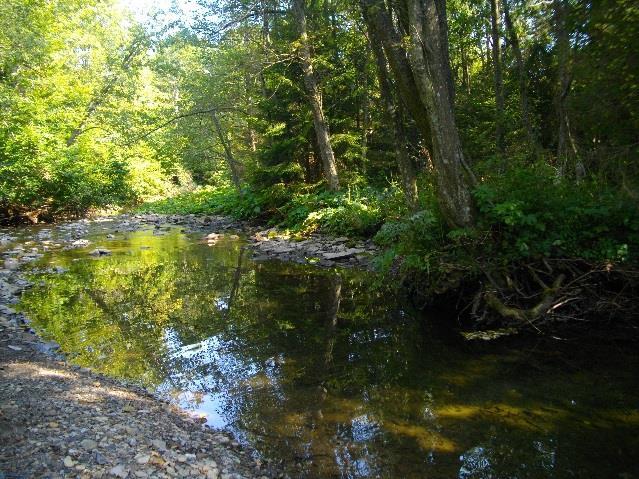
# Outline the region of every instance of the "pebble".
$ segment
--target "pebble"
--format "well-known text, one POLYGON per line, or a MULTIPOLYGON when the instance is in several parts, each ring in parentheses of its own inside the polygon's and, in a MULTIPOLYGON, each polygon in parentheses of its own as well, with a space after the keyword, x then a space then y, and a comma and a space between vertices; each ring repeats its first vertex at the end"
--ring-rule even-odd
POLYGON ((167 448, 166 443, 164 440, 158 439, 156 439, 151 441, 152 446, 159 451, 165 451, 167 448))
POLYGON ((116 477, 121 478, 126 478, 128 474, 128 471, 126 471, 124 465, 119 464, 115 466, 109 470, 109 474, 116 477))
POLYGON ((89 439, 83 439, 80 444, 84 449, 88 450, 92 450, 96 448, 97 446, 97 442, 93 440, 89 439))

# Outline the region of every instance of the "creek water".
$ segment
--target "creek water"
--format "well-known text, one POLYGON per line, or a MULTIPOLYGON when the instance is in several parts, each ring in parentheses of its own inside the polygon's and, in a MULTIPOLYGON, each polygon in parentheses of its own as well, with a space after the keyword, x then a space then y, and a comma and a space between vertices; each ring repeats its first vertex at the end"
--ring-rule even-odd
POLYGON ((71 362, 145 385, 206 419, 209 425, 232 431, 240 441, 250 444, 263 459, 280 463, 291 477, 494 478, 628 478, 639 477, 639 359, 631 348, 593 342, 569 342, 528 337, 489 342, 464 342, 448 328, 434 327, 445 319, 417 312, 393 297, 370 273, 352 270, 327 270, 275 261, 253 262, 241 239, 224 238, 213 245, 199 243, 202 234, 186 234, 176 228, 116 233, 107 241, 108 228, 103 227, 87 233, 94 245, 84 249, 49 252, 31 267, 32 288, 24 294, 20 304, 42 336, 57 341, 71 362), (86 253, 99 244, 114 254, 96 259, 86 253), (62 275, 42 271, 52 265, 66 269, 62 275))

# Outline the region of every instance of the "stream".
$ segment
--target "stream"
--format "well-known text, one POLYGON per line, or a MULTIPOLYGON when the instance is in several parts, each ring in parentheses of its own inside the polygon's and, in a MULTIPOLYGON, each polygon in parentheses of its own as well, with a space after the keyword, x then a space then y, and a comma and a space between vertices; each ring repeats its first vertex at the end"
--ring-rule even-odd
MULTIPOLYGON (((372 273, 351 269, 326 269, 272 260, 254 261, 244 239, 227 234, 214 243, 202 243, 203 232, 171 226, 122 229, 109 221, 83 224, 82 236, 92 243, 83 248, 51 248, 24 269, 34 286, 24 293, 19 306, 43 338, 56 341, 69 361, 111 376, 139 383, 197 415, 210 426, 231 431, 240 442, 250 445, 263 460, 279 464, 291 477, 390 478, 639 478, 639 358, 634 348, 593 341, 570 342, 538 337, 514 337, 491 342, 465 341, 452 329, 440 325, 457 319, 436 317, 434 312, 418 312, 394 297, 372 273), (96 247, 106 248, 112 254, 89 256, 96 247)), ((63 226, 20 229, 18 243, 28 249, 76 230, 63 226)))

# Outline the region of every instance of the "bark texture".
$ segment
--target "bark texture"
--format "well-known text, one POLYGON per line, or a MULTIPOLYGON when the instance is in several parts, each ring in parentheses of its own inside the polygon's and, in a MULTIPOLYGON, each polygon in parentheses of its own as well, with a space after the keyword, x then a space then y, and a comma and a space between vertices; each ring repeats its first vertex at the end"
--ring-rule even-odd
POLYGON ((471 226, 474 221, 474 210, 469 181, 453 108, 450 65, 448 59, 445 30, 445 2, 433 0, 404 0, 400 6, 401 11, 397 18, 404 12, 408 37, 404 42, 382 0, 360 0, 371 32, 375 32, 381 41, 402 100, 409 110, 430 150, 436 179, 438 199, 444 216, 450 225, 456 227, 471 226))
POLYGON ((415 167, 408 154, 406 147, 408 140, 405 130, 402 112, 402 109, 398 107, 397 102, 393 95, 391 82, 389 76, 387 61, 381 44, 376 34, 372 33, 369 38, 371 46, 376 62, 380 93, 384 108, 384 118, 387 124, 392 126, 394 141, 395 154, 402 181, 402 186, 407 204, 412 211, 417 211, 419 206, 417 184, 415 167))

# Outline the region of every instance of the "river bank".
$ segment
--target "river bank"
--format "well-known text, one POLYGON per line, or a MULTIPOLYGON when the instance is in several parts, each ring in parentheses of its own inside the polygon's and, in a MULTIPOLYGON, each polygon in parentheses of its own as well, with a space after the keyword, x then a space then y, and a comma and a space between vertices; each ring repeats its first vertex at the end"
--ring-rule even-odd
MULTIPOLYGON (((300 240, 216 217, 127 216, 0 231, 0 274, 2 370, 2 472, 13 475, 55 477, 271 477, 420 477, 447 478, 467 474, 517 477, 567 473, 581 477, 614 477, 634 471, 636 451, 636 355, 598 342, 587 352, 583 344, 540 342, 541 338, 512 337, 488 344, 437 331, 432 311, 420 312, 376 284, 379 279, 360 268, 320 267, 323 240, 300 240), (264 260, 256 245, 279 251, 298 244, 311 248, 299 256, 301 262, 264 260), (60 361, 57 342, 69 363, 60 361)), ((359 243, 332 238, 325 241, 344 250, 348 259, 367 255, 349 252, 359 243)), ((453 325, 454 316, 441 316, 440 321, 453 325)))
MULTIPOLYGON (((0 455, 0 473, 21 477, 199 477, 231 479, 280 476, 269 464, 263 464, 226 433, 203 427, 201 421, 170 404, 158 399, 144 389, 69 364, 56 352, 59 346, 55 342, 42 340, 30 327, 28 318, 13 309, 22 292, 31 286, 20 271, 24 265, 38 260, 49 251, 78 249, 97 259, 110 255, 109 242, 134 231, 152 228, 154 235, 162 235, 176 226, 186 233, 202 234, 200 241, 212 245, 226 236, 243 235, 247 237, 247 247, 253 249, 256 261, 275 259, 332 267, 337 265, 366 267, 374 246, 341 238, 332 239, 316 236, 299 242, 272 229, 257 228, 222 217, 202 216, 127 215, 119 217, 69 222, 54 226, 46 225, 33 229, 25 236, 25 229, 4 229, 0 234, 2 260, 0 270, 0 433, 3 445, 0 455), (105 234, 100 240, 86 238, 90 227, 94 228, 102 224, 105 234)), ((67 271, 59 267, 46 269, 50 274, 62 274, 67 271)))
POLYGON ((33 335, 20 328, 12 327, 3 320, 0 344, 0 441, 3 445, 0 454, 0 473, 5 477, 17 477, 144 478, 200 477, 229 479, 274 477, 263 465, 225 433, 204 428, 198 421, 176 408, 155 398, 143 389, 121 383, 85 369, 72 366, 41 351, 44 345, 33 335))

